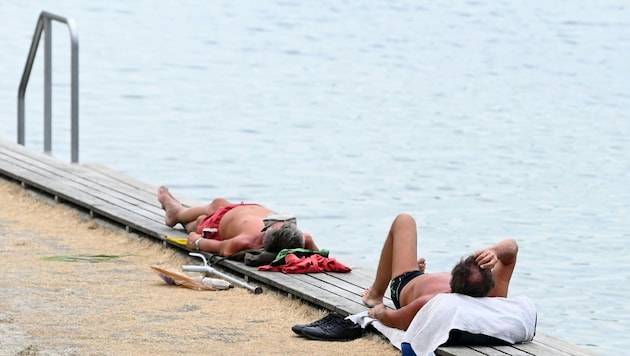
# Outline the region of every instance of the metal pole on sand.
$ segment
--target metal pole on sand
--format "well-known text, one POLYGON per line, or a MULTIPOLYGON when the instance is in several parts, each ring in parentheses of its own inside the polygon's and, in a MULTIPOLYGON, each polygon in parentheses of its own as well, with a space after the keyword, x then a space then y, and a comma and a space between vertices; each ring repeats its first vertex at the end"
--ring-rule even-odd
POLYGON ((192 252, 188 255, 195 257, 200 257, 203 261, 203 266, 193 265, 182 265, 182 270, 192 272, 204 272, 215 275, 224 279, 230 282, 245 288, 249 290, 255 294, 261 294, 263 291, 260 286, 254 286, 250 285, 243 281, 220 272, 213 268, 209 266, 206 259, 204 255, 197 253, 192 253, 192 252))

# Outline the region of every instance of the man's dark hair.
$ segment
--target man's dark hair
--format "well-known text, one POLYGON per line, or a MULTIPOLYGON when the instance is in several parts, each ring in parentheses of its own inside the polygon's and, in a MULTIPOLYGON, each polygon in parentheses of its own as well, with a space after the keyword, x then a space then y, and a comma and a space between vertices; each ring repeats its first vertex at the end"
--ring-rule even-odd
POLYGON ((270 252, 277 253, 284 249, 304 248, 305 244, 305 239, 303 233, 299 230, 295 224, 286 221, 280 228, 270 228, 266 230, 263 240, 264 250, 270 252))
POLYGON ((457 293, 475 297, 485 297, 491 291, 495 284, 491 269, 483 269, 477 264, 475 256, 471 255, 461 260, 453 269, 451 273, 452 276, 450 284, 452 293, 457 293))

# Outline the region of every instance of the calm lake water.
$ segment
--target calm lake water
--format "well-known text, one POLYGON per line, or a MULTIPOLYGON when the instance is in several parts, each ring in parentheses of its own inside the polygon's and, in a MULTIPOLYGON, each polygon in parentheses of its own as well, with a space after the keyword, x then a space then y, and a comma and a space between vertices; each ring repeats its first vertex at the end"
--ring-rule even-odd
MULTIPOLYGON (((630 276, 628 241, 630 237, 630 5, 624 1, 455 1, 447 2, 297 1, 54 1, 0 1, 0 137, 15 141, 17 90, 39 12, 43 10, 74 19, 80 32, 80 162, 102 164, 154 185, 166 184, 178 195, 206 202, 216 196, 263 203, 274 209, 297 214, 300 225, 337 258, 352 266, 375 267, 388 226, 398 213, 408 212, 417 218, 419 233, 419 254, 427 258, 429 271, 449 270, 458 258, 507 236, 519 240, 521 251, 510 294, 530 296, 538 307, 538 330, 601 354, 623 354, 628 348, 630 276)), ((69 162, 70 41, 65 25, 53 24, 53 126, 53 155, 69 162)), ((27 92, 27 146, 42 149, 43 44, 27 92)))

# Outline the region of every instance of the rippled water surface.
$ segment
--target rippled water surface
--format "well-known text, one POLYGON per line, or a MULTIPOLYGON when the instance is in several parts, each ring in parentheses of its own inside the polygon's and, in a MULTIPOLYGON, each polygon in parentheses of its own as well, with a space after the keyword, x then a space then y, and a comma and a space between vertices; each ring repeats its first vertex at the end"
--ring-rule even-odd
MULTIPOLYGON (((627 351, 629 285, 630 191, 630 8, 625 1, 455 1, 451 2, 289 1, 59 1, 55 2, 4 0, 0 4, 0 137, 15 141, 17 90, 39 12, 44 10, 75 19, 80 38, 80 162, 102 164, 152 184, 168 184, 176 194, 206 202, 216 196, 263 203, 274 209, 297 213, 300 225, 344 263, 375 267, 386 232, 395 215, 404 211, 417 217, 420 238, 419 253, 427 258, 430 271, 448 270, 459 257, 504 237, 516 237, 522 249, 510 293, 529 295, 538 307, 538 330, 601 354, 618 354, 627 351)), ((67 29, 59 23, 53 25, 54 155, 69 162, 69 42, 67 29)), ((42 148, 43 76, 42 45, 27 92, 27 146, 42 148)))

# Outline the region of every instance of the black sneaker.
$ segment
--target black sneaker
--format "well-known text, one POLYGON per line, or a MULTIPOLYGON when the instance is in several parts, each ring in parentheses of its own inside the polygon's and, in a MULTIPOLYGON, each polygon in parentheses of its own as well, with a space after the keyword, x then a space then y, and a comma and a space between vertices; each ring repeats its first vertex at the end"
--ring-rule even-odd
POLYGON ((305 326, 301 331, 303 336, 313 340, 332 341, 350 341, 362 337, 363 333, 363 330, 360 325, 356 324, 350 320, 343 318, 335 318, 315 326, 305 326))
POLYGON ((302 334, 302 330, 306 327, 315 327, 327 322, 335 320, 342 320, 345 318, 344 317, 338 314, 332 313, 330 314, 329 314, 325 317, 309 324, 299 324, 295 325, 291 328, 293 332, 297 334, 298 335, 303 336, 302 334))

